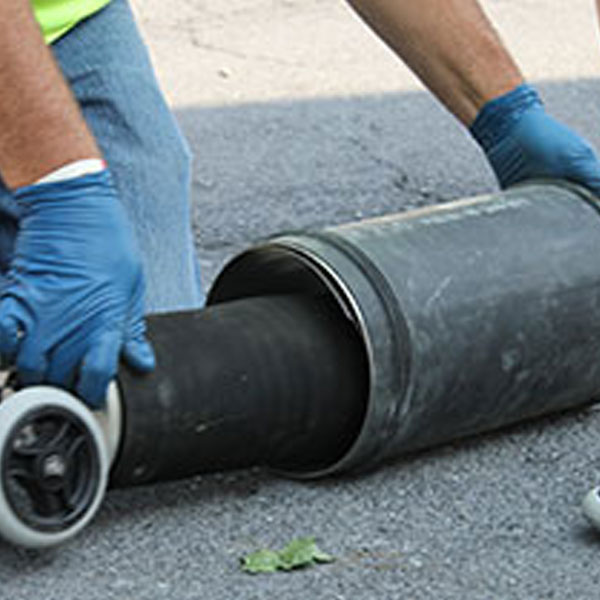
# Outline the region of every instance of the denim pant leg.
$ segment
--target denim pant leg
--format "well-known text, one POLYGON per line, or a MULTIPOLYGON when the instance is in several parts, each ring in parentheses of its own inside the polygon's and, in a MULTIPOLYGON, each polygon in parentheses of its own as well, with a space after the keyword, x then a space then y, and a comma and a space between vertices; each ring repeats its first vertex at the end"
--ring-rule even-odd
POLYGON ((14 251, 15 239, 18 231, 19 213, 17 206, 13 199, 11 194, 2 181, 0 181, 0 291, 7 282, 6 276, 14 251))
POLYGON ((144 44, 137 29, 127 0, 113 0, 107 7, 80 24, 52 46, 54 54, 80 105, 85 118, 95 135, 113 174, 120 196, 131 218, 141 252, 147 285, 146 312, 158 312, 197 308, 204 304, 192 231, 189 196, 190 190, 190 152, 174 118, 160 91, 144 44))

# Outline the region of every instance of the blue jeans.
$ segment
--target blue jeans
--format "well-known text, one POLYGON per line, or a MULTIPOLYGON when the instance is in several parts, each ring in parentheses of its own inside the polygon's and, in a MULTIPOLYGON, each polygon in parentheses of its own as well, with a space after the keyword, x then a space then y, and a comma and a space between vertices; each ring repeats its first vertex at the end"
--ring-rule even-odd
MULTIPOLYGON (((121 198, 130 216, 141 251, 147 286, 146 311, 150 313, 201 307, 203 300, 192 230, 189 198, 191 155, 175 120, 160 91, 144 44, 140 37, 127 1, 113 0, 107 7, 81 23, 53 45, 52 50, 80 106, 85 119, 94 133, 112 172, 121 198)), ((0 185, 0 268, 7 268, 18 225, 18 213, 7 189, 0 185)))

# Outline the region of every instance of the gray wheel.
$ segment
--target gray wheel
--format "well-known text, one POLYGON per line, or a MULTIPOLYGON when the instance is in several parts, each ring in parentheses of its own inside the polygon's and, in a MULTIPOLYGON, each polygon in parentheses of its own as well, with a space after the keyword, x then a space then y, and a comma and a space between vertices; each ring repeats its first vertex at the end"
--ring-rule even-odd
POLYGON ((43 548, 61 543, 71 538, 87 525, 99 508, 106 489, 109 466, 109 458, 104 435, 95 417, 81 402, 66 392, 49 386, 35 386, 16 392, 0 403, 0 536, 17 545, 32 548, 43 548))

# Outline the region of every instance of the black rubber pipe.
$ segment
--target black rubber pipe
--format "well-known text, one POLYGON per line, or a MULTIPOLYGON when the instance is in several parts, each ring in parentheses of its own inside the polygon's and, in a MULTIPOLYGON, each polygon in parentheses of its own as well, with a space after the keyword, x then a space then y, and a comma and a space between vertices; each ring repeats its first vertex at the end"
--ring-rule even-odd
POLYGON ((362 341, 353 323, 344 316, 331 298, 306 295, 293 295, 243 299, 198 311, 151 316, 148 321, 148 332, 156 353, 158 366, 154 373, 141 377, 123 367, 118 380, 124 411, 124 427, 121 447, 112 472, 112 486, 126 486, 185 477, 199 473, 261 465, 287 471, 308 472, 324 468, 344 455, 358 434, 364 417, 368 388, 366 360, 362 341))

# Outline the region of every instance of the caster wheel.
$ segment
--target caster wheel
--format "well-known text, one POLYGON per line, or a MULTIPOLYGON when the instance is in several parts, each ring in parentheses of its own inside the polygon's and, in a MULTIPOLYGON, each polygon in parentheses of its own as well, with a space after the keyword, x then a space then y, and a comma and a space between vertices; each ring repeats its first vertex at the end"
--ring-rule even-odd
POLYGON ((66 392, 53 387, 35 386, 18 391, 0 403, 0 536, 17 545, 30 548, 42 548, 59 544, 71 538, 87 525, 99 508, 106 489, 109 466, 109 457, 103 432, 95 417, 81 402, 66 392))
POLYGON ((584 514, 595 527, 600 530, 600 488, 597 487, 593 489, 585 496, 582 507, 584 514))

